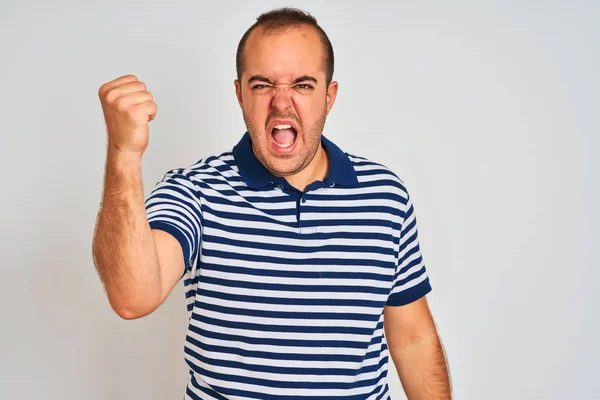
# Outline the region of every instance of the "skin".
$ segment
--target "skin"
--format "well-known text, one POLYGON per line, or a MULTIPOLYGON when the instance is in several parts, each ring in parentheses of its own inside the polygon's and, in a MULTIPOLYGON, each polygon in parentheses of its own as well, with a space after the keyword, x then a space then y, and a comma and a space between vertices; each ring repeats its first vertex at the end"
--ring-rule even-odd
POLYGON ((440 339, 425 296, 413 302, 402 306, 386 306, 384 310, 384 331, 390 355, 398 373, 404 391, 408 400, 450 400, 452 391, 449 368, 442 343, 440 339))
POLYGON ((321 143, 321 137, 327 116, 333 107, 338 91, 338 83, 334 81, 327 86, 324 58, 325 52, 316 30, 308 26, 300 26, 286 31, 266 34, 263 28, 259 27, 251 33, 244 49, 245 55, 244 70, 240 79, 234 81, 236 94, 252 143, 253 151, 257 158, 273 175, 284 177, 293 186, 303 191, 307 185, 316 180, 323 180, 328 170, 328 157, 321 143), (269 124, 276 119, 294 120, 298 126, 295 148, 288 154, 281 154, 272 148, 272 138, 269 124))
POLYGON ((162 304, 181 276, 184 266, 182 249, 177 240, 168 233, 150 229, 145 210, 142 180, 142 156, 149 143, 149 123, 157 115, 157 106, 145 84, 132 75, 125 75, 102 85, 98 92, 106 123, 108 141, 102 202, 98 215, 92 245, 94 262, 113 310, 124 319, 135 319, 150 314, 162 304))

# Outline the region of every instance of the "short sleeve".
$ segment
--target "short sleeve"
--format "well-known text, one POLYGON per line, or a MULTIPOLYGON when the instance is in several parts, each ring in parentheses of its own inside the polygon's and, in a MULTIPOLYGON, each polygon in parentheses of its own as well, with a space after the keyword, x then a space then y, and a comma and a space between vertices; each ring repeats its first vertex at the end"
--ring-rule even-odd
POLYGON ((407 191, 407 201, 404 214, 403 222, 401 228, 399 249, 397 265, 392 288, 386 305, 393 306, 399 306, 408 304, 420 298, 428 293, 432 290, 422 255, 420 249, 416 217, 411 199, 407 191))
POLYGON ((185 271, 192 266, 194 260, 197 255, 200 241, 201 227, 201 206, 199 194, 194 184, 181 168, 166 173, 162 180, 158 182, 145 203, 146 212, 149 223, 151 229, 157 229, 165 231, 175 237, 181 245, 186 265, 185 271))

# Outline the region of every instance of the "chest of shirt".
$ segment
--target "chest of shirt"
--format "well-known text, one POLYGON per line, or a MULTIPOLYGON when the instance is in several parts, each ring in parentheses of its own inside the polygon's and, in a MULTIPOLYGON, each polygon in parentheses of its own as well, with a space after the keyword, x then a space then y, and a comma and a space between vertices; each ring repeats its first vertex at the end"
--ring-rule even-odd
POLYGON ((367 319, 371 322, 377 321, 389 294, 395 273, 399 238, 399 226, 390 203, 385 201, 342 199, 326 189, 293 197, 283 192, 263 198, 237 196, 221 197, 215 193, 206 197, 203 212, 201 244, 196 274, 197 288, 195 308, 209 309, 215 312, 241 312, 259 317, 297 320, 308 315, 332 322, 331 318, 367 319))

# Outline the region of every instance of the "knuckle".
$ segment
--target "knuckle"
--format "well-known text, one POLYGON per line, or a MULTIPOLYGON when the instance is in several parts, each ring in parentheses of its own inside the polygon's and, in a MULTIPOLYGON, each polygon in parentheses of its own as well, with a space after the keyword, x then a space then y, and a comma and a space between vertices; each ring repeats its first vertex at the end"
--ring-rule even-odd
POLYGON ((118 98, 113 102, 113 103, 117 110, 122 111, 123 111, 127 110, 128 106, 127 105, 127 100, 125 96, 123 96, 118 98))
POLYGON ((124 85, 127 90, 135 92, 146 90, 144 88, 144 84, 140 82, 130 82, 124 85))
POLYGON ((131 117, 134 117, 138 115, 140 111, 140 105, 138 104, 130 106, 126 109, 126 113, 131 117))
POLYGON ((109 103, 113 103, 117 101, 118 100, 119 92, 114 88, 113 88, 104 93, 104 99, 109 103))
POLYGON ((98 92, 99 93, 99 97, 103 100, 110 101, 114 95, 114 89, 109 86, 108 84, 103 84, 100 88, 98 92))

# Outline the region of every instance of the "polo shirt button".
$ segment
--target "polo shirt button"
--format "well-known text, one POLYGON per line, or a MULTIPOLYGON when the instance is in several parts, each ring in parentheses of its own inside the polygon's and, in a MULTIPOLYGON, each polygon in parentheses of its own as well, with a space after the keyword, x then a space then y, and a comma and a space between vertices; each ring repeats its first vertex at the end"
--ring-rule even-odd
POLYGON ((301 199, 302 203, 305 203, 306 201, 306 197, 302 197, 301 199))

